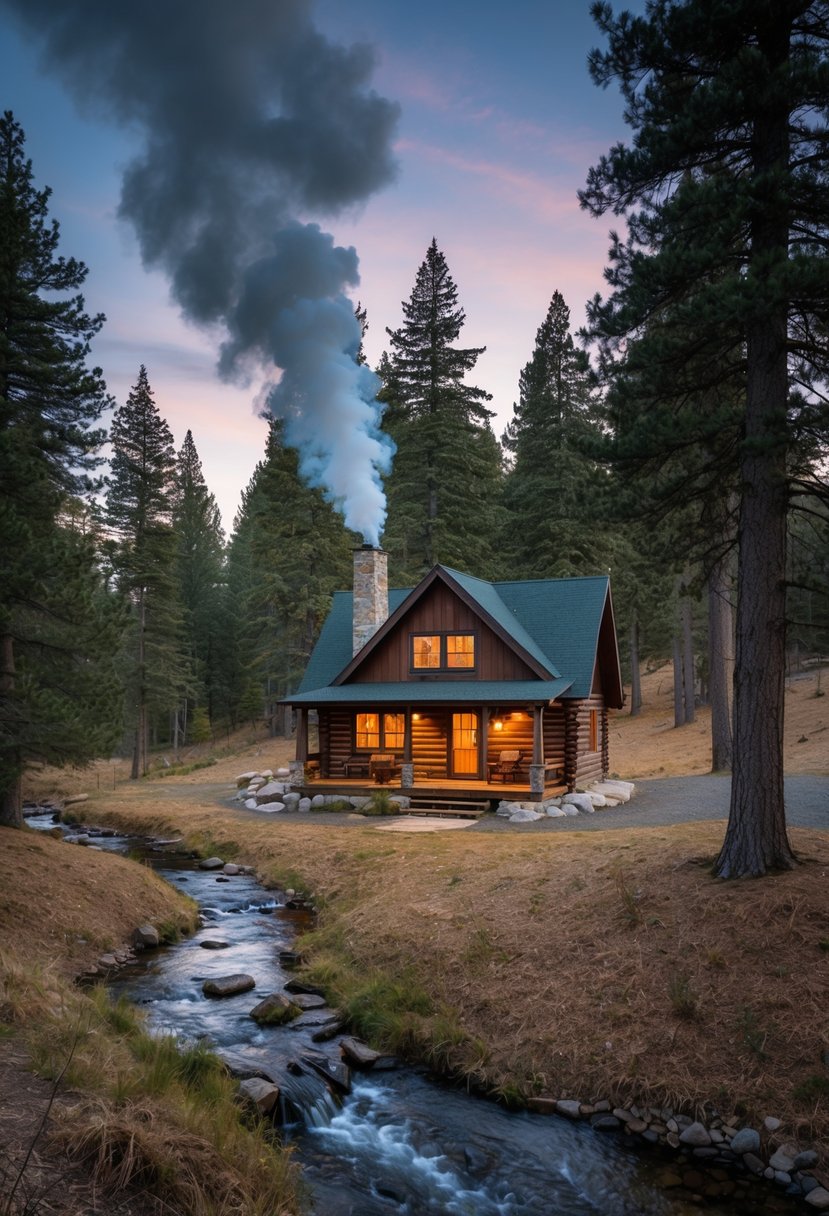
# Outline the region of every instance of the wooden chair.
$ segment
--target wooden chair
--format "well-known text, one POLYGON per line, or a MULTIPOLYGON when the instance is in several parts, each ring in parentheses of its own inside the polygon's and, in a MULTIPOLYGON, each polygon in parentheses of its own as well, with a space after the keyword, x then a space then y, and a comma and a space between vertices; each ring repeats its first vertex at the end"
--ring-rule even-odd
POLYGON ((355 773, 360 776, 369 776, 370 763, 369 756, 365 754, 353 754, 343 761, 343 766, 344 774, 348 779, 355 773))
POLYGON ((518 749, 508 749, 500 752, 498 760, 487 764, 488 781, 494 781, 496 775, 500 775, 501 782, 505 783, 508 779, 514 780, 522 758, 522 752, 518 749))
POLYGON ((401 770, 397 758, 394 754, 386 754, 376 753, 371 755, 369 765, 369 776, 379 784, 385 784, 395 775, 399 774, 401 770))

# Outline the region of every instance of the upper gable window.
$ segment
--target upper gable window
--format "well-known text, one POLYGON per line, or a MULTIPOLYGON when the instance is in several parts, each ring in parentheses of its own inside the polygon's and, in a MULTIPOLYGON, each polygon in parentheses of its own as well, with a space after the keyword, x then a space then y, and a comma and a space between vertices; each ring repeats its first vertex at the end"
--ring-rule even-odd
POLYGON ((411 671, 453 671, 474 669, 476 665, 476 634, 440 633, 438 634, 414 634, 411 638, 411 671))

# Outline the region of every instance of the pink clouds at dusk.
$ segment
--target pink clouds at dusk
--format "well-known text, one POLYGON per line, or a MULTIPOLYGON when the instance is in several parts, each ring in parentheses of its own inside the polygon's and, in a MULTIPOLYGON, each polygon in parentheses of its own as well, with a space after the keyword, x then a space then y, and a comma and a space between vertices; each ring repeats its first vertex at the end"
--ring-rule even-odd
MULTIPOLYGON (((493 394, 494 428, 499 434, 509 418, 521 372, 554 290, 562 291, 575 329, 583 321, 585 300, 600 290, 608 242, 606 229, 580 212, 576 195, 592 163, 624 135, 619 98, 594 89, 586 70, 587 51, 599 41, 585 6, 543 6, 520 0, 501 11, 481 9, 475 17, 430 0, 408 11, 377 0, 356 0, 346 10, 334 0, 322 0, 309 7, 316 27, 332 45, 371 44, 375 60, 370 88, 401 107, 392 149, 398 163, 395 178, 316 213, 304 204, 296 213, 303 222, 320 219, 339 247, 356 246, 361 282, 349 291, 368 311, 367 356, 374 365, 387 345, 386 327, 395 330, 432 236, 444 253, 468 320, 460 338, 464 346, 487 346, 471 378, 493 394)), ((133 131, 108 124, 104 106, 85 104, 82 115, 14 18, 14 0, 0 0, 0 62, 5 86, 3 102, 23 125, 38 184, 52 186, 51 214, 61 222, 64 253, 81 258, 91 268, 85 291, 88 309, 109 318, 92 351, 113 395, 121 404, 144 362, 160 410, 170 423, 177 445, 191 428, 209 484, 219 501, 226 529, 231 526, 240 496, 264 450, 265 425, 257 416, 259 386, 218 379, 216 368, 222 337, 217 326, 184 322, 163 269, 146 270, 134 231, 118 216, 122 171, 137 152, 133 131)))

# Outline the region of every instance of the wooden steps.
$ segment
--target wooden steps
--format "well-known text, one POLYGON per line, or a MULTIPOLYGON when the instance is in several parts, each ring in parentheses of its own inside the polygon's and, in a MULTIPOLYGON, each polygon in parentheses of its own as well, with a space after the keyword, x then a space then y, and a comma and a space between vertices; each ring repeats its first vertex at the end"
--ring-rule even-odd
POLYGON ((416 815, 430 815, 448 817, 478 818, 488 811, 489 805, 488 801, 468 799, 455 799, 426 796, 410 796, 410 806, 401 813, 416 815))

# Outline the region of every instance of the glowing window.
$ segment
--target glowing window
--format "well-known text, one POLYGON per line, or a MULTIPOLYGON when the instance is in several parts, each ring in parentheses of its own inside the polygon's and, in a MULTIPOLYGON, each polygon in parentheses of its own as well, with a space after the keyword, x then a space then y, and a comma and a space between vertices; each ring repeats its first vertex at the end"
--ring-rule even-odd
POLYGON ((404 746, 404 725, 405 721, 403 713, 388 713, 383 715, 383 749, 387 751, 396 750, 402 750, 404 746))
POLYGON ((446 667, 451 668, 475 668, 475 635, 469 634, 458 635, 449 633, 446 638, 446 667))
POLYGON ((371 713, 357 713, 356 719, 355 743, 357 748, 380 750, 380 724, 378 715, 371 713))
POLYGON ((441 635, 415 635, 412 640, 412 666, 416 669, 436 669, 441 667, 441 635))

